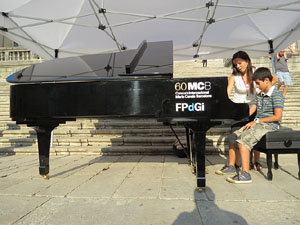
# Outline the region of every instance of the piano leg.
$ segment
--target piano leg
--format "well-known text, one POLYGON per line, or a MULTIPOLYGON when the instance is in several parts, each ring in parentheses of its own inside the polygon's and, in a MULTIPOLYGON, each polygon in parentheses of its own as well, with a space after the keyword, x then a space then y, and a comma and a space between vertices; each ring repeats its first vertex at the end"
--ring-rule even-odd
POLYGON ((208 131, 212 126, 216 125, 213 123, 184 123, 184 126, 192 130, 189 132, 189 136, 192 135, 189 140, 192 142, 190 142, 191 154, 191 161, 192 165, 195 170, 194 172, 196 176, 197 182, 197 186, 200 190, 206 186, 206 179, 205 158, 206 136, 207 129, 208 131))
POLYGON ((35 129, 37 133, 38 142, 39 158, 40 165, 39 170, 40 175, 44 177, 42 178, 49 179, 49 162, 50 148, 51 134, 52 130, 57 126, 52 126, 42 125, 44 126, 39 126, 35 127, 35 129))
POLYGON ((198 130, 193 130, 194 137, 193 139, 194 157, 195 157, 196 169, 197 187, 199 188, 203 188, 206 186, 205 167, 205 155, 206 135, 206 131, 198 130))
POLYGON ((184 126, 189 128, 193 132, 189 132, 189 135, 192 135, 191 139, 190 137, 191 142, 189 148, 192 148, 191 154, 192 156, 191 162, 196 171, 195 172, 197 180, 197 188, 200 190, 206 187, 206 170, 205 166, 206 140, 206 134, 209 129, 214 126, 220 124, 220 122, 216 121, 212 122, 210 121, 206 123, 205 122, 193 123, 194 122, 186 123, 188 122, 183 123, 184 126))

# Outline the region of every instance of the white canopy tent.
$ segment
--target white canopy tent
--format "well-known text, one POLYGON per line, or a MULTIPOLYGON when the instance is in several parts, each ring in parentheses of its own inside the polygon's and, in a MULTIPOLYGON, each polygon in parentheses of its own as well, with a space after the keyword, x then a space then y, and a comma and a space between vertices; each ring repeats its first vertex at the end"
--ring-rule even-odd
POLYGON ((174 60, 187 60, 195 58, 218 58, 231 57, 234 52, 241 50, 247 51, 251 57, 269 55, 273 50, 277 51, 300 39, 300 0, 190 0, 186 1, 174 0, 84 0, 1 0, 0 7, 0 33, 4 35, 46 59, 59 58, 86 54, 122 51, 126 49, 135 49, 143 40, 152 41, 161 41, 172 40, 174 45, 174 60))

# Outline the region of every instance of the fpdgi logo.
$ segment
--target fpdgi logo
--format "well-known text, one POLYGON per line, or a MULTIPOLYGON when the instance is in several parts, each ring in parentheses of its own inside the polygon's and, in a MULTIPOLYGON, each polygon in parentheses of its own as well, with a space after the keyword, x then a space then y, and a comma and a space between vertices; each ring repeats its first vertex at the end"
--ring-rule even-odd
POLYGON ((196 111, 203 111, 205 110, 204 103, 200 103, 198 102, 196 103, 190 103, 192 104, 184 103, 176 103, 176 112, 180 111, 183 112, 187 110, 191 112, 196 111))

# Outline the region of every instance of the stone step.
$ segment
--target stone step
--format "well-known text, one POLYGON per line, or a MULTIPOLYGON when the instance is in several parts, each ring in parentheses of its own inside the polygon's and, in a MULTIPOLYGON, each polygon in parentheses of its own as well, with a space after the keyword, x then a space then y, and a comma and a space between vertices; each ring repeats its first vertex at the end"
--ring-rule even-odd
MULTIPOLYGON (((50 155, 64 155, 85 154, 89 154, 103 155, 101 154, 110 155, 114 155, 137 154, 173 154, 173 149, 169 146, 143 146, 141 147, 137 146, 125 147, 113 147, 115 146, 106 147, 96 146, 98 147, 90 146, 62 146, 64 147, 58 146, 60 147, 54 147, 50 148, 50 155)), ((3 153, 10 154, 37 154, 38 152, 37 147, 31 146, 27 146, 25 147, 21 147, 11 148, 9 147, 0 149, 0 153, 5 154, 3 153)))
POLYGON ((295 112, 291 111, 287 111, 283 112, 283 117, 286 118, 292 118, 290 119, 295 118, 299 118, 299 113, 298 112, 300 111, 293 111, 295 112))
POLYGON ((289 119, 285 119, 283 123, 282 121, 282 126, 292 127, 296 126, 300 126, 300 120, 298 119, 295 120, 291 119, 287 118, 289 119))
POLYGON ((98 122, 93 125, 98 128, 113 128, 111 127, 118 128, 124 128, 122 127, 130 128, 128 127, 143 128, 145 127, 150 128, 155 128, 163 126, 163 123, 159 122, 156 121, 156 119, 142 120, 126 119, 125 121, 116 119, 117 120, 107 120, 98 122))
POLYGON ((53 137, 53 145, 56 146, 149 146, 166 145, 164 144, 172 145, 175 141, 175 137, 168 136, 158 137, 157 136, 153 137, 110 137, 106 136, 108 137, 89 137, 83 138, 85 137, 77 138, 79 137, 59 138, 53 137))
MULTIPOLYGON (((155 137, 151 131, 151 136, 137 136, 115 135, 109 135, 106 133, 105 135, 87 136, 61 136, 54 133, 52 139, 53 145, 59 146, 63 146, 76 145, 74 146, 83 145, 87 146, 100 145, 144 145, 148 145, 167 144, 174 143, 175 137, 172 132, 168 134, 164 133, 163 134, 155 137)), ((4 130, 2 133, 3 137, 0 137, 0 145, 5 145, 9 143, 10 146, 19 145, 24 143, 24 145, 32 145, 37 144, 36 138, 37 140, 36 134, 34 130, 29 130, 26 136, 25 132, 19 132, 19 130, 14 130, 9 132, 4 130)), ((214 141, 218 141, 220 142, 222 138, 230 133, 230 129, 231 128, 227 127, 222 129, 220 127, 218 133, 211 128, 207 133, 207 139, 214 141)), ((177 136, 183 137, 185 136, 185 132, 177 132, 177 136)))
POLYGON ((0 110, 0 117, 4 116, 5 118, 9 117, 10 113, 9 115, 9 110, 6 110, 2 108, 0 110))
MULTIPOLYGON (((166 128, 159 128, 155 129, 151 128, 147 129, 148 128, 142 129, 137 129, 131 128, 133 129, 123 129, 125 130, 117 129, 99 129, 93 130, 90 132, 94 135, 101 135, 110 133, 111 134, 117 134, 125 136, 146 136, 144 135, 151 136, 168 136, 172 135, 172 131, 170 129, 166 128)), ((177 128, 174 130, 178 133, 184 133, 186 129, 182 128, 177 128)))
POLYGON ((23 125, 17 125, 15 122, 11 121, 12 122, 6 121, 0 121, 0 131, 6 130, 17 129, 21 129, 26 126, 23 125))
POLYGON ((0 116, 0 122, 9 122, 7 121, 11 122, 11 118, 8 116, 0 116))
POLYGON ((30 146, 37 145, 37 142, 36 138, 32 137, 18 137, 14 138, 0 137, 0 147, 9 146, 15 146, 19 147, 24 146, 30 146))
MULTIPOLYGON (((123 147, 117 146, 103 146, 105 147, 97 146, 56 146, 50 148, 50 155, 74 155, 78 154, 97 155, 134 155, 138 154, 149 155, 174 154, 172 146, 121 146, 123 147)), ((25 146, 23 147, 10 147, 0 148, 0 154, 38 154, 38 150, 37 146, 25 146)), ((211 146, 207 146, 205 151, 209 154, 218 154, 220 153, 225 154, 228 150, 227 146, 223 149, 218 147, 211 146)))

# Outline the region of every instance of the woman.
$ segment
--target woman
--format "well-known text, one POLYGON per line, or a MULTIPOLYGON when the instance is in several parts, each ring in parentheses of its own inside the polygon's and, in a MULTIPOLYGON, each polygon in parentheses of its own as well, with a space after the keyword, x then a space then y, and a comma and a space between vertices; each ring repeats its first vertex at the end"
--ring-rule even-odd
MULTIPOLYGON (((255 84, 252 79, 253 71, 254 69, 252 65, 251 60, 247 53, 243 51, 238 51, 233 55, 232 60, 232 67, 233 71, 229 78, 228 83, 227 89, 228 97, 230 96, 233 89, 234 88, 233 102, 238 103, 248 103, 250 106, 256 95, 256 89, 255 84)), ((225 165, 221 170, 217 170, 216 173, 220 175, 231 174, 236 174, 236 165, 240 163, 238 161, 239 157, 239 153, 234 150, 234 147, 230 142, 229 147, 229 156, 228 165, 225 165)), ((260 170, 263 168, 259 162, 260 152, 254 150, 254 170, 260 170)), ((250 121, 243 121, 236 124, 234 124, 232 128, 240 128, 250 121)), ((255 116, 254 114, 249 120, 253 120, 255 116)))
POLYGON ((233 88, 234 86, 234 89, 233 102, 238 103, 246 103, 251 104, 251 102, 255 99, 256 93, 255 83, 252 81, 253 69, 250 58, 247 53, 243 51, 239 51, 233 55, 232 62, 232 66, 233 70, 232 74, 229 78, 227 89, 228 96, 230 96, 233 88))

